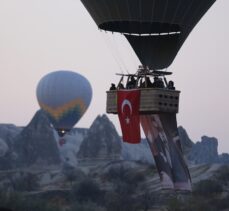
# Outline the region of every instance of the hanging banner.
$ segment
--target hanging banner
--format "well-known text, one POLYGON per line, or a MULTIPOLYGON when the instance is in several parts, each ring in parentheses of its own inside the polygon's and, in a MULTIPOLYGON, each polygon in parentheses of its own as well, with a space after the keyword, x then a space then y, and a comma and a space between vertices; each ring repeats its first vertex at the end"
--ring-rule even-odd
POLYGON ((163 189, 172 189, 174 188, 172 171, 171 162, 168 143, 165 135, 158 115, 142 115, 141 118, 141 124, 143 129, 149 145, 154 158, 155 162, 159 175, 161 183, 163 189))
POLYGON ((186 163, 184 159, 179 136, 177 125, 176 114, 171 114, 167 113, 169 114, 160 114, 160 119, 164 129, 164 131, 169 141, 170 157, 171 155, 172 171, 173 175, 174 187, 177 190, 186 190, 191 191, 191 179, 189 171, 186 163))
POLYGON ((189 172, 184 160, 180 143, 177 126, 176 118, 176 114, 156 114, 154 115, 147 115, 141 116, 141 124, 142 126, 149 145, 155 160, 158 171, 160 177, 162 188, 165 189, 170 188, 168 189, 186 190, 191 191, 191 182, 189 172))
POLYGON ((134 90, 121 90, 117 91, 117 98, 118 114, 122 132, 123 136, 123 141, 126 142, 134 144, 139 143, 141 139, 140 134, 140 118, 139 114, 140 94, 140 90, 132 89, 134 90))

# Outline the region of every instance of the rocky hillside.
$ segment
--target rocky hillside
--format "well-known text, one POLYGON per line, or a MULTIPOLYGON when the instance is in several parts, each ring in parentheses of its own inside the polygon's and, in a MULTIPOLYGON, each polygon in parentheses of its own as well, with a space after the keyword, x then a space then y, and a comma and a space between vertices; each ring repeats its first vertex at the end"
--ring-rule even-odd
POLYGON ((12 124, 0 124, 0 170, 2 170, 12 168, 13 164, 13 161, 15 156, 14 149, 13 149, 15 137, 22 131, 22 127, 18 127, 12 124))
MULTIPOLYGON (((58 136, 54 129, 50 125, 49 121, 41 111, 38 111, 28 125, 23 128, 8 124, 0 124, 0 169, 9 169, 17 167, 36 165, 41 165, 62 164, 73 167, 77 167, 79 162, 101 160, 107 160, 122 159, 130 161, 138 161, 151 164, 155 164, 146 140, 142 140, 141 144, 135 145, 122 142, 114 126, 106 115, 98 116, 89 129, 74 128, 71 132, 64 137, 64 144, 60 145, 58 136)), ((214 138, 203 136, 199 142, 194 143, 189 137, 184 128, 179 127, 179 132, 181 139, 182 146, 186 159, 189 164, 227 163, 229 163, 229 154, 225 153, 221 155, 218 154, 218 140, 214 138)))
MULTIPOLYGON (((196 187, 202 182, 208 182, 205 186, 210 187, 205 191, 217 191, 218 195, 214 195, 215 199, 207 192, 206 198, 225 201, 223 206, 227 206, 229 194, 228 189, 229 179, 228 175, 229 169, 221 164, 209 164, 193 166, 190 170, 194 189, 193 194, 169 190, 162 190, 160 184, 159 178, 155 168, 151 165, 128 161, 113 161, 106 164, 98 164, 92 167, 87 168, 83 167, 75 169, 69 169, 64 171, 60 168, 43 168, 35 171, 30 168, 20 170, 4 171, 0 171, 0 192, 1 200, 0 205, 10 207, 14 209, 19 207, 21 211, 26 207, 26 209, 34 210, 36 206, 36 210, 49 211, 46 206, 42 207, 43 204, 49 204, 52 208, 55 203, 56 208, 51 210, 62 211, 66 208, 72 208, 69 210, 101 210, 105 211, 130 210, 134 210, 138 211, 143 210, 166 211, 168 206, 176 206, 172 203, 175 198, 188 203, 190 197, 201 197, 201 200, 206 200, 203 195, 199 196, 195 191, 196 187), (12 198, 16 204, 12 203, 7 203, 7 199, 17 190, 18 197, 12 198), (224 184, 220 181, 224 178, 224 184), (82 207, 87 205, 87 209, 82 207), (93 204, 88 202, 92 200, 93 204), (227 172, 223 170, 227 168, 227 172), (36 201, 36 204, 31 203, 36 201), (5 192, 9 193, 4 195, 5 192)), ((190 210, 175 208, 168 210, 190 210)), ((205 209, 191 209, 194 210, 207 210, 205 209)), ((214 210, 222 210, 220 209, 211 209, 214 210)))
POLYGON ((130 144, 123 142, 122 143, 122 157, 124 160, 131 161, 137 161, 150 164, 154 164, 155 163, 153 158, 152 153, 148 145, 148 143, 146 139, 142 139, 140 144, 130 144))
POLYGON ((190 152, 187 156, 187 157, 190 162, 191 160, 193 164, 208 163, 217 163, 219 162, 218 147, 218 142, 216 138, 209 137, 205 136, 203 136, 202 138, 201 136, 201 141, 193 145, 190 152))
POLYGON ((10 148, 13 143, 14 138, 21 132, 23 128, 22 127, 18 127, 12 124, 0 124, 0 138, 4 140, 10 148))
POLYGON ((185 129, 181 126, 177 128, 179 129, 178 130, 182 146, 183 151, 185 155, 189 154, 193 146, 195 145, 189 137, 185 129))
POLYGON ((114 126, 111 121, 110 121, 106 115, 101 115, 103 116, 98 116, 92 124, 88 131, 86 136, 81 145, 78 153, 77 156, 80 161, 92 160, 94 161, 109 160, 120 159, 121 157, 121 140, 114 126))
POLYGON ((16 158, 15 167, 22 166, 41 165, 47 165, 60 164, 60 157, 55 136, 54 135, 53 129, 50 124, 44 113, 40 109, 32 119, 30 123, 14 138, 14 151, 16 154, 16 158))
POLYGON ((209 204, 215 208, 219 206, 226 208, 229 204, 229 168, 221 163, 229 163, 229 157, 228 153, 218 154, 218 139, 204 136, 196 143, 192 142, 184 128, 178 127, 185 156, 188 161, 194 189, 193 194, 161 190, 159 177, 150 151, 146 140, 142 140, 141 144, 135 145, 123 143, 114 126, 106 115, 98 116, 94 121, 89 129, 82 129, 76 128, 64 137, 64 141, 62 143, 42 111, 38 111, 28 125, 22 129, 12 125, 0 125, 0 206, 10 207, 14 210, 22 211, 27 210, 57 211, 70 210, 93 210, 97 211, 138 210, 189 210, 185 204, 192 207, 201 198, 198 207, 190 210, 224 210, 206 208, 209 204), (201 195, 202 188, 203 184, 206 196, 201 195), (199 207, 203 201, 204 209, 199 207), (187 209, 178 209, 178 205, 187 209), (169 205, 172 209, 166 209, 169 205), (171 205, 167 204, 171 200, 171 205), (16 191, 18 195, 14 195, 16 191))
MULTIPOLYGON (((65 142, 66 143, 62 145, 58 144, 60 153, 61 159, 64 165, 70 167, 77 167, 78 165, 78 163, 77 154, 83 141, 87 135, 88 131, 88 129, 78 128, 74 128, 72 131, 64 136, 65 142)), ((58 137, 57 138, 58 140, 58 137)))
POLYGON ((201 137, 201 141, 198 141, 195 143, 190 139, 186 131, 183 127, 178 128, 181 140, 183 151, 186 158, 189 164, 194 164, 192 165, 199 164, 203 164, 220 163, 229 164, 229 154, 227 153, 219 154, 218 151, 218 140, 214 137, 203 136, 201 137))

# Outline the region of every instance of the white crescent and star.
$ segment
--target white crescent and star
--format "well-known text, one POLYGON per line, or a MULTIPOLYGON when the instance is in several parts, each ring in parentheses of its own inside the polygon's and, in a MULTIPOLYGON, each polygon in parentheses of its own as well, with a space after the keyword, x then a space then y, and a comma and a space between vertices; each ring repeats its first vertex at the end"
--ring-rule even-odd
POLYGON ((124 100, 123 101, 121 106, 122 112, 123 114, 124 108, 126 105, 129 107, 131 115, 132 113, 132 105, 130 101, 126 99, 124 100))
MULTIPOLYGON (((123 101, 121 106, 121 110, 123 114, 124 112, 124 107, 127 106, 129 107, 130 111, 130 116, 132 113, 132 105, 130 101, 126 99, 124 100, 123 101)), ((128 116, 125 120, 127 125, 128 124, 130 123, 130 119, 128 116)))

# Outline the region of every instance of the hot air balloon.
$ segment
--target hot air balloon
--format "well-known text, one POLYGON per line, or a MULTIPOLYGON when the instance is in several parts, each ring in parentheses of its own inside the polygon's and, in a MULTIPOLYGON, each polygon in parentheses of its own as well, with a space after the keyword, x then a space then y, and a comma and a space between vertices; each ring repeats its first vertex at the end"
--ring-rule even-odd
POLYGON ((58 133, 60 137, 64 136, 66 132, 70 131, 73 127, 80 119, 86 111, 91 101, 92 95, 92 89, 90 84, 88 80, 83 76, 75 72, 71 71, 65 71, 62 70, 58 71, 52 72, 46 75, 38 82, 36 93, 38 102, 42 110, 44 110, 50 121, 58 133))
POLYGON ((201 18, 216 0, 80 0, 84 5, 100 29, 107 31, 122 33, 127 39, 143 65, 155 70, 167 68, 173 61, 182 45, 192 30, 201 18))
POLYGON ((177 127, 176 114, 178 110, 180 92, 174 89, 173 82, 168 83, 164 75, 172 73, 159 71, 169 67, 175 58, 179 50, 189 35, 192 30, 202 17, 213 4, 216 0, 81 0, 97 25, 102 30, 120 33, 127 39, 142 64, 136 74, 132 74, 122 75, 121 81, 124 75, 128 77, 127 82, 129 82, 129 78, 134 77, 135 89, 131 90, 111 90, 107 92, 107 113, 119 114, 120 121, 124 139, 129 142, 137 143, 140 138, 138 125, 140 120, 144 131, 156 163, 162 184, 166 188, 174 188, 180 190, 191 190, 191 179, 186 165, 183 158, 177 127), (155 79, 163 75, 166 86, 149 88, 146 82, 152 75, 155 79), (145 79, 145 86, 138 86, 139 80, 145 79))

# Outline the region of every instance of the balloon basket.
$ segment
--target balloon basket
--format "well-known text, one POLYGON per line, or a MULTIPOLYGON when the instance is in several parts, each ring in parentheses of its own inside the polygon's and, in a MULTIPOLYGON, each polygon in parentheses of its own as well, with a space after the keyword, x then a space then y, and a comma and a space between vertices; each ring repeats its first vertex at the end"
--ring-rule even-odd
MULTIPOLYGON (((142 114, 150 114, 169 113, 178 113, 179 111, 179 99, 180 91, 176 90, 163 89, 155 88, 144 88, 140 89, 141 93, 140 98, 140 104, 139 113, 142 114)), ((110 90, 112 91, 107 91, 107 95, 106 110, 107 113, 115 114, 119 113, 117 111, 117 90, 110 90)))

